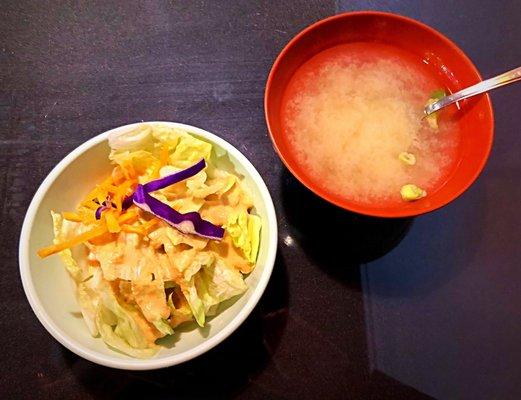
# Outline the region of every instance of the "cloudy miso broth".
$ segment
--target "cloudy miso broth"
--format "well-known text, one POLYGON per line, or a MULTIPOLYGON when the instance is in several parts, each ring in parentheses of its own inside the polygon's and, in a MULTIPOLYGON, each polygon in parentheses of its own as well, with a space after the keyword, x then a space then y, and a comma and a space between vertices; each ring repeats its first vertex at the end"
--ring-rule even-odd
POLYGON ((337 46, 319 53, 300 67, 289 82, 282 103, 282 122, 286 138, 298 162, 302 166, 309 178, 328 191, 344 198, 361 203, 369 204, 402 202, 399 189, 404 185, 412 183, 427 191, 427 195, 441 185, 454 164, 459 137, 456 122, 441 119, 438 130, 432 129, 422 117, 422 111, 431 92, 442 87, 428 67, 412 55, 394 47, 375 43, 351 43, 337 46), (416 159, 416 165, 405 165, 398 157, 401 152, 413 153, 416 159))

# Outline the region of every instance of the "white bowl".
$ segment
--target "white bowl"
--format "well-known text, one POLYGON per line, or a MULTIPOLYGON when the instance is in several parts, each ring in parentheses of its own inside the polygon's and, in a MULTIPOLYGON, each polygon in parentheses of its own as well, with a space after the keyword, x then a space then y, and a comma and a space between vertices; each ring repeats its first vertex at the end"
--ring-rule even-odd
POLYGON ((245 279, 249 289, 240 298, 210 321, 207 328, 182 332, 172 348, 164 348, 153 358, 144 360, 132 358, 107 347, 101 338, 92 338, 82 318, 76 301, 72 281, 57 255, 41 260, 36 253, 37 249, 53 242, 53 236, 50 210, 72 210, 87 192, 111 170, 108 158, 109 150, 107 138, 111 132, 128 129, 139 124, 126 125, 103 133, 82 144, 68 155, 50 172, 37 191, 28 209, 22 228, 19 249, 20 272, 25 293, 34 312, 47 331, 64 346, 78 355, 95 363, 115 368, 138 370, 156 369, 174 365, 191 359, 209 350, 224 340, 245 320, 259 300, 265 289, 273 269, 277 246, 277 223, 273 203, 265 183, 253 165, 234 147, 224 140, 202 129, 178 123, 161 122, 182 129, 204 139, 227 152, 237 171, 244 175, 245 182, 252 190, 256 212, 262 219, 261 241, 256 269, 245 279))

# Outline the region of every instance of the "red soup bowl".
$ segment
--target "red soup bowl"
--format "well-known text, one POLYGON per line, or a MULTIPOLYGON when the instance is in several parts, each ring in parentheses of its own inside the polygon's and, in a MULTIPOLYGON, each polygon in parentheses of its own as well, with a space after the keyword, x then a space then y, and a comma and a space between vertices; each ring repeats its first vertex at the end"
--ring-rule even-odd
POLYGON ((292 174, 304 185, 320 197, 347 210, 366 215, 381 217, 405 217, 419 215, 440 208, 458 197, 474 182, 484 167, 491 149, 493 138, 493 113, 489 95, 481 95, 459 103, 457 111, 451 110, 458 120, 460 139, 457 150, 456 161, 444 180, 424 198, 415 202, 367 204, 349 200, 321 186, 317 181, 317 177, 311 178, 302 164, 298 161, 282 124, 281 112, 283 96, 290 80, 299 67, 315 55, 336 45, 357 42, 372 42, 383 43, 406 51, 427 65, 449 91, 454 92, 481 81, 481 76, 472 62, 453 42, 429 26, 409 18, 389 13, 366 11, 341 14, 324 19, 306 28, 292 39, 278 56, 268 77, 265 94, 265 115, 270 135, 275 149, 283 162, 292 174))

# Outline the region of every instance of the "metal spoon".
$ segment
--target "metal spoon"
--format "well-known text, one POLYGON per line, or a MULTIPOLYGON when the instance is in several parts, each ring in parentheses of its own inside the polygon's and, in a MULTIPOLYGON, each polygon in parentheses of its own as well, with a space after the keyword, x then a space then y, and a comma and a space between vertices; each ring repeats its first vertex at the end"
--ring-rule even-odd
POLYGON ((521 80, 521 67, 519 67, 502 74, 483 81, 459 91, 444 97, 434 103, 426 106, 424 110, 425 116, 427 116, 449 105, 459 101, 488 91, 514 82, 521 80))

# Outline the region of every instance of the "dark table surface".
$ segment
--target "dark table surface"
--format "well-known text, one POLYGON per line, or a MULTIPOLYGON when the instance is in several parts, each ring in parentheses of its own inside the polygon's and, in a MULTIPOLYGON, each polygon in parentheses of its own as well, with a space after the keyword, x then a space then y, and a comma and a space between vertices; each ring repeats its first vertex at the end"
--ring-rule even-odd
POLYGON ((271 147, 263 116, 263 88, 272 62, 287 41, 308 24, 344 10, 373 9, 396 12, 424 21, 453 39, 471 57, 485 77, 521 64, 521 5, 519 0, 403 1, 194 1, 148 2, 105 1, 3 1, 0 8, 0 163, 1 220, 0 341, 0 399, 31 398, 215 398, 276 399, 280 398, 521 399, 521 277, 519 217, 521 160, 521 86, 511 86, 492 94, 496 120, 496 138, 490 161, 475 186, 446 208, 414 220, 372 220, 351 215, 327 204, 304 189, 283 167, 271 147), (18 273, 17 247, 22 220, 33 194, 44 177, 61 158, 85 140, 112 127, 141 120, 173 120, 199 126, 225 138, 246 154, 267 182, 276 206, 280 229, 278 257, 269 287, 252 315, 229 339, 208 353, 182 365, 158 371, 133 372, 108 369, 84 360, 59 345, 38 322, 24 296, 18 273), (324 240, 322 219, 332 220, 331 230, 343 229, 347 234, 324 240))

